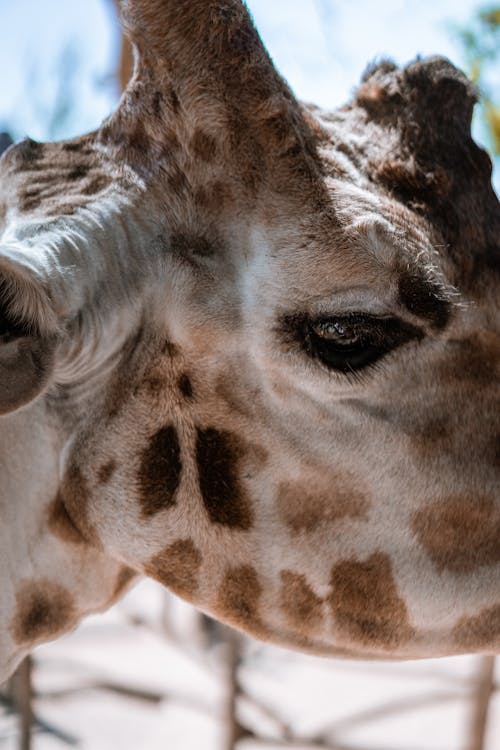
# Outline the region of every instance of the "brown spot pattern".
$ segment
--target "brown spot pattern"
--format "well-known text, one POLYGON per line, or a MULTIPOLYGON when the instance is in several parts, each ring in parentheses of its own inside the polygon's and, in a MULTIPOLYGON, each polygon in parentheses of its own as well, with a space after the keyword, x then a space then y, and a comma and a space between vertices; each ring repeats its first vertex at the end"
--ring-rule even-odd
POLYGON ((199 159, 206 162, 210 162, 214 160, 217 154, 217 144, 214 138, 209 134, 199 129, 197 129, 194 134, 192 140, 192 148, 194 156, 199 159))
POLYGON ((28 166, 30 164, 38 161, 43 158, 45 151, 45 144, 33 140, 29 138, 27 138, 15 146, 12 153, 15 155, 21 166, 24 164, 28 166))
POLYGON ((80 469, 76 464, 70 464, 65 475, 60 489, 62 500, 75 527, 79 529, 86 540, 95 546, 100 546, 100 541, 97 532, 94 526, 90 523, 88 514, 89 496, 90 496, 87 482, 80 469))
POLYGON ((190 235, 177 233, 171 236, 171 247, 174 252, 184 257, 192 255, 202 257, 209 257, 215 255, 218 249, 217 243, 211 241, 206 237, 202 235, 190 235))
POLYGON ((252 566, 242 565, 227 570, 218 592, 215 607, 215 613, 217 617, 233 625, 256 635, 262 633, 265 629, 262 623, 259 610, 260 600, 263 590, 256 571, 252 566))
POLYGON ((311 483, 299 482, 283 482, 279 485, 277 499, 277 506, 282 517, 291 530, 297 533, 303 531, 310 532, 325 523, 333 524, 345 518, 361 518, 366 517, 369 507, 369 499, 345 479, 340 477, 332 477, 332 491, 319 490, 315 491, 311 488, 311 483))
POLYGON ((73 522, 66 509, 60 492, 59 491, 54 500, 49 507, 49 517, 48 524, 50 532, 66 543, 78 544, 80 545, 86 543, 82 534, 73 522))
POLYGON ((477 616, 469 617, 465 617, 460 620, 452 631, 452 636, 454 643, 464 650, 472 651, 483 650, 489 650, 497 652, 500 647, 500 604, 482 610, 477 616))
POLYGON ((179 379, 178 385, 181 393, 187 401, 193 399, 193 389, 191 381, 189 377, 184 373, 179 379))
POLYGON ((334 615, 336 630, 340 637, 367 647, 395 648, 412 638, 413 630, 409 624, 406 606, 399 594, 392 573, 390 559, 385 553, 375 553, 364 562, 353 560, 342 561, 334 566, 331 576, 331 592, 327 598, 334 615))
POLYGON ((20 587, 16 594, 16 612, 9 629, 12 636, 18 644, 29 645, 53 638, 70 628, 76 620, 76 614, 73 600, 69 592, 62 586, 46 579, 40 579, 31 581, 25 581, 20 587))
POLYGON ((90 169, 90 165, 86 163, 81 163, 83 164, 78 164, 71 168, 66 178, 70 181, 76 181, 85 177, 88 173, 90 169))
POLYGON ((99 484, 103 485, 108 483, 116 470, 116 460, 112 459, 101 466, 98 471, 97 476, 99 484))
POLYGON ((150 517, 161 511, 174 506, 176 502, 176 494, 180 483, 182 471, 181 453, 177 430, 173 425, 167 425, 158 431, 152 438, 148 447, 143 451, 138 476, 143 516, 150 517))
POLYGON ((39 190, 28 189, 21 192, 19 197, 18 206, 19 210, 23 212, 29 212, 34 210, 40 206, 42 202, 42 196, 39 190))
POLYGON ((439 570, 447 570, 457 573, 469 572, 480 566, 500 563, 500 509, 495 503, 492 497, 458 495, 435 500, 414 514, 412 528, 418 540, 439 570))
POLYGON ((253 515, 249 500, 241 483, 238 473, 238 466, 245 452, 241 441, 233 434, 212 428, 197 431, 196 454, 201 495, 207 512, 212 522, 235 529, 246 530, 251 528, 253 520, 253 515))
POLYGON ((305 576, 285 570, 281 572, 281 580, 282 584, 281 593, 281 607, 291 625, 300 631, 306 632, 314 628, 322 621, 323 615, 323 600, 317 596, 309 585, 305 576))
POLYGON ((111 182, 111 178, 107 176, 103 175, 96 175, 82 187, 81 191, 83 195, 88 196, 96 194, 103 191, 111 182))
POLYGON ((407 429, 409 433, 412 445, 422 459, 428 459, 436 456, 438 452, 442 452, 448 448, 452 439, 453 434, 451 428, 449 417, 440 415, 436 405, 438 413, 431 416, 420 424, 418 420, 413 414, 413 419, 410 419, 407 429))
POLYGON ((146 574, 156 579, 180 596, 190 600, 195 594, 198 587, 198 576, 203 556, 190 539, 177 541, 155 556, 144 566, 146 574))
POLYGON ((73 215, 79 206, 68 202, 64 203, 58 204, 51 208, 46 211, 47 216, 56 216, 73 215))
POLYGON ((67 142, 62 144, 62 150, 68 152, 75 153, 86 150, 84 143, 80 142, 67 142))
POLYGON ((493 466, 500 469, 500 433, 495 436, 492 444, 493 466))
POLYGON ((438 375, 444 379, 459 381, 472 381, 473 385, 490 386, 498 381, 500 370, 500 345, 497 337, 493 334, 484 334, 480 336, 448 341, 450 356, 443 364, 438 375))
POLYGON ((153 115, 156 117, 160 117, 162 110, 163 96, 163 92, 157 89, 153 95, 151 104, 152 108, 153 115))

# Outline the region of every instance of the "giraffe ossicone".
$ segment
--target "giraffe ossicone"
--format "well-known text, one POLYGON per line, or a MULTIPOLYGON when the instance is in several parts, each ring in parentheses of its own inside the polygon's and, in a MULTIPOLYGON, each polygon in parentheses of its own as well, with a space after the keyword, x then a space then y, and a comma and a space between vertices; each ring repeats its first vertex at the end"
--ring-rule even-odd
POLYGON ((490 183, 491 162, 469 135, 475 91, 464 75, 442 58, 419 60, 401 69, 386 61, 368 70, 352 101, 331 113, 300 104, 274 68, 240 0, 128 0, 122 3, 123 22, 136 48, 135 73, 115 113, 94 133, 58 144, 25 141, 8 149, 0 163, 0 565, 0 682, 28 650, 73 628, 86 613, 106 609, 138 575, 149 575, 215 617, 264 640, 317 654, 405 658, 500 649, 500 208, 490 183))

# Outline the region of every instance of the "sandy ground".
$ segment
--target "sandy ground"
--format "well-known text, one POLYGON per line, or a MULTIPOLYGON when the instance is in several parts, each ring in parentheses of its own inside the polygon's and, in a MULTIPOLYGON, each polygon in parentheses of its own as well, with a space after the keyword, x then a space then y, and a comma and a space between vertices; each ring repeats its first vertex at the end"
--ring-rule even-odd
MULTIPOLYGON (((140 584, 104 616, 89 618, 74 634, 36 650, 34 680, 36 714, 51 731, 37 729, 33 750, 57 750, 72 746, 89 750, 220 750, 224 749, 225 711, 228 683, 226 648, 221 642, 208 648, 200 643, 199 618, 192 610, 163 592, 155 583, 148 581, 140 584)), ((239 702, 239 715, 244 725, 252 728, 262 738, 276 742, 286 728, 294 741, 326 735, 330 747, 342 750, 467 750, 473 682, 479 663, 475 656, 394 664, 317 659, 259 645, 246 639, 242 643, 244 654, 239 673, 244 695, 239 702)), ((16 719, 4 711, 0 716, 0 749, 18 750, 16 719)), ((497 750, 500 745, 500 704, 497 696, 492 703, 486 750, 497 750)), ((246 739, 238 743, 241 750, 277 747, 269 742, 246 739)), ((313 746, 305 742, 292 746, 305 749, 313 746)))

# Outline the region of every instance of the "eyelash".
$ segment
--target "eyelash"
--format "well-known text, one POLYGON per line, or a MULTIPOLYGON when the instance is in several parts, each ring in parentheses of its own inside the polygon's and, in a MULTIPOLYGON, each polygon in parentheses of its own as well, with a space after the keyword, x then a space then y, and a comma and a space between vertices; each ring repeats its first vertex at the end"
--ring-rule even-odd
POLYGON ((299 344, 309 357, 319 362, 330 371, 335 372, 344 377, 359 377, 376 366, 384 356, 409 341, 423 338, 423 331, 397 318, 383 318, 361 313, 351 313, 327 318, 312 319, 306 316, 295 316, 284 320, 284 329, 287 333, 287 339, 299 344))

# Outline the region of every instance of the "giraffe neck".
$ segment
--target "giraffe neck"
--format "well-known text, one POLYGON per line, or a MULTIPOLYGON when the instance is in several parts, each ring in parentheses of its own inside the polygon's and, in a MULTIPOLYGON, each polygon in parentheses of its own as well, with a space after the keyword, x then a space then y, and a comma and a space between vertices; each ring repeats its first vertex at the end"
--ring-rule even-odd
POLYGON ((0 471, 2 478, 0 489, 0 563, 4 572, 0 605, 0 684, 33 645, 56 636, 78 622, 83 614, 101 609, 109 604, 116 587, 121 565, 89 546, 70 522, 58 500, 59 464, 64 441, 43 398, 28 407, 3 418, 0 436, 0 471))

